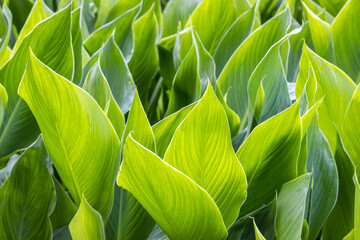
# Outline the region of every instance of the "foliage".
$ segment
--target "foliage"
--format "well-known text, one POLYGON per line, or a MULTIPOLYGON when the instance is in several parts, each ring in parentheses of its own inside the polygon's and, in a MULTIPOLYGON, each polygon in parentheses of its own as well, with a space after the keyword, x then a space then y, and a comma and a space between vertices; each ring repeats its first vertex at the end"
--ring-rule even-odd
POLYGON ((126 239, 153 240, 157 239, 270 240, 360 239, 360 131, 356 124, 360 119, 360 33, 360 0, 1 0, 0 16, 0 240, 19 239, 89 239, 105 240, 126 239))

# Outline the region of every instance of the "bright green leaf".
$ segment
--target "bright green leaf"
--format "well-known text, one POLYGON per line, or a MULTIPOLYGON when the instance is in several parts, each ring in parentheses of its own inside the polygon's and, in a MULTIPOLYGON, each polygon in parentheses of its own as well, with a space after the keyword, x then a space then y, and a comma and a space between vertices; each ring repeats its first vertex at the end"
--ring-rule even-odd
MULTIPOLYGON (((344 7, 337 16, 334 21, 331 29, 333 33, 335 53, 336 59, 338 66, 344 70, 357 84, 360 80, 360 49, 358 43, 360 36, 359 23, 360 25, 360 18, 358 17, 358 13, 360 10, 360 2, 357 0, 349 0, 344 7)), ((344 3, 347 1, 341 1, 344 3)))
POLYGON ((236 157, 231 144, 230 132, 225 112, 217 98, 210 84, 209 85, 204 95, 197 105, 193 108, 176 130, 164 157, 164 161, 182 172, 207 191, 214 200, 221 211, 225 224, 228 228, 234 222, 238 215, 240 208, 246 197, 246 178, 241 165, 236 157), (217 181, 212 181, 215 177, 217 181))
POLYGON ((118 178, 118 184, 131 192, 148 212, 167 235, 172 239, 224 239, 227 235, 227 231, 222 219, 221 214, 215 203, 207 192, 199 186, 188 177, 159 158, 155 154, 141 146, 129 136, 124 147, 124 158, 118 178))
POLYGON ((38 122, 46 145, 54 165, 62 180, 77 204, 81 202, 81 195, 85 196, 93 207, 100 212, 106 221, 112 208, 114 182, 119 164, 117 156, 120 143, 115 131, 107 118, 93 98, 82 89, 73 84, 50 69, 31 54, 29 63, 19 89, 19 95, 26 101, 38 122), (52 94, 48 94, 51 88, 52 94))
POLYGON ((94 239, 101 240, 105 240, 105 234, 103 222, 100 213, 94 210, 83 195, 81 201, 79 208, 74 217, 70 222, 69 227, 71 235, 74 240, 90 240, 94 239))

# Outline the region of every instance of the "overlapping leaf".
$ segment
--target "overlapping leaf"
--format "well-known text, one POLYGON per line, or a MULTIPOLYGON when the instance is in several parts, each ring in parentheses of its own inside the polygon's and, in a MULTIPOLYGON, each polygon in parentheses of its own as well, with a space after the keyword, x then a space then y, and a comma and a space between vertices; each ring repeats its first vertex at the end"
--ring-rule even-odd
POLYGON ((105 240, 105 233, 102 218, 100 214, 94 209, 93 209, 84 196, 82 196, 81 202, 78 210, 69 225, 70 232, 73 240, 88 240, 92 239, 105 240))
POLYGON ((71 17, 71 7, 70 5, 65 8, 46 20, 37 25, 22 41, 12 58, 0 69, 0 82, 5 88, 8 95, 8 101, 7 110, 3 121, 3 125, 0 130, 0 156, 3 157, 19 149, 25 148, 33 142, 40 133, 35 120, 25 102, 18 97, 17 90, 26 67, 29 56, 30 46, 40 59, 55 71, 61 75, 70 79, 72 77, 73 65, 71 45, 70 27, 71 17))
POLYGON ((242 167, 238 161, 232 148, 230 140, 230 133, 225 112, 217 98, 210 84, 200 102, 194 107, 176 130, 164 157, 164 161, 182 172, 207 191, 214 200, 221 211, 225 224, 228 228, 234 222, 237 217, 240 207, 245 199, 246 195, 246 179, 242 167), (216 183, 212 180, 216 178, 216 183))
POLYGON ((270 202, 274 198, 275 194, 285 182, 289 181, 297 176, 297 161, 300 148, 301 138, 301 125, 299 111, 299 100, 288 109, 257 126, 239 149, 236 154, 245 171, 248 184, 248 195, 239 215, 243 216, 270 202))
POLYGON ((102 214, 105 221, 108 217, 112 206, 114 182, 119 164, 117 156, 120 143, 115 131, 99 106, 92 97, 84 91, 50 69, 31 54, 29 63, 19 89, 19 94, 28 104, 38 122, 48 150, 55 167, 76 203, 79 205, 83 194, 92 206, 102 214), (47 94, 51 88, 53 94, 47 94))
POLYGON ((215 203, 207 192, 188 177, 159 158, 153 153, 145 148, 135 141, 129 135, 124 148, 124 158, 118 178, 118 184, 131 192, 148 212, 167 235, 172 239, 222 239, 226 237, 227 233, 221 214, 215 203))
POLYGON ((0 239, 51 239, 52 235, 51 225, 49 217, 55 206, 55 195, 54 184, 46 166, 48 154, 40 137, 36 142, 23 153, 14 166, 9 176, 0 189, 0 239))
POLYGON ((290 23, 290 13, 288 9, 282 12, 278 15, 259 28, 248 37, 234 53, 224 68, 218 79, 218 83, 223 94, 227 94, 227 102, 230 108, 234 110, 239 116, 241 121, 246 121, 248 112, 248 103, 247 84, 252 72, 271 46, 285 35, 286 30, 290 23))

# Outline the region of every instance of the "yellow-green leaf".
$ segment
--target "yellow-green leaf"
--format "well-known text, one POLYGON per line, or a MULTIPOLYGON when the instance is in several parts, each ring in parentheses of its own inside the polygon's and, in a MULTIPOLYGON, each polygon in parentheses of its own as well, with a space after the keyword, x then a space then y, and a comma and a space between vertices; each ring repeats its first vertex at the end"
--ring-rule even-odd
POLYGON ((181 239, 224 239, 227 235, 227 231, 222 219, 221 214, 215 203, 207 192, 188 177, 162 160, 153 153, 142 146, 129 135, 124 148, 124 158, 118 178, 118 184, 131 192, 148 212, 170 239, 180 240, 181 239))
POLYGON ((106 222, 111 210, 113 199, 114 184, 119 164, 117 156, 120 143, 115 131, 108 119, 94 99, 86 92, 53 71, 31 54, 29 63, 18 91, 20 96, 25 100, 35 117, 44 136, 44 140, 54 165, 62 180, 77 204, 79 205, 83 194, 92 206, 101 213, 106 222))
POLYGON ((84 196, 82 196, 81 202, 77 211, 74 217, 70 222, 69 227, 71 235, 74 240, 90 240, 94 239, 101 240, 105 240, 105 234, 104 227, 101 215, 89 204, 84 196))
POLYGON ((210 84, 209 84, 205 94, 195 107, 188 114, 176 130, 164 157, 165 161, 188 176, 196 183, 207 191, 214 200, 221 211, 225 224, 228 228, 234 222, 238 215, 240 208, 246 197, 246 179, 244 171, 235 154, 232 148, 230 131, 225 112, 221 104, 218 100, 210 84), (213 181, 215 177, 218 181, 213 181))

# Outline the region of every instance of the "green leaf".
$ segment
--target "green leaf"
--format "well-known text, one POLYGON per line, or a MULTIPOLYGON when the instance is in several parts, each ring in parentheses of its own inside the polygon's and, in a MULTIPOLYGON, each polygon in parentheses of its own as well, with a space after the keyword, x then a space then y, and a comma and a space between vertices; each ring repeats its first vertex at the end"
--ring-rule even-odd
MULTIPOLYGON (((206 50, 212 55, 214 52, 222 37, 228 29, 237 18, 237 13, 234 2, 233 0, 225 0, 221 1, 213 0, 203 0, 196 9, 188 21, 185 27, 193 26, 195 31, 197 32, 206 50)), ((191 39, 191 35, 185 35, 181 43, 181 48, 184 48, 186 52, 190 49, 192 40, 191 39)))
POLYGON ((17 30, 19 33, 27 18, 32 8, 33 4, 34 3, 30 0, 9 0, 8 3, 9 8, 14 16, 16 16, 16 18, 14 18, 13 22, 17 30))
POLYGON ((163 119, 154 125, 152 128, 156 142, 157 154, 160 158, 163 158, 172 138, 176 130, 181 123, 184 119, 197 103, 193 103, 193 104, 187 106, 174 113, 163 119))
POLYGON ((98 2, 100 2, 100 3, 97 14, 97 18, 95 24, 95 28, 99 28, 100 27, 104 24, 105 20, 107 17, 113 6, 117 4, 120 1, 118 0, 103 0, 98 2))
POLYGON ((6 109, 8 98, 7 92, 6 91, 4 87, 0 84, 0 127, 1 127, 4 117, 6 109))
POLYGON ((57 178, 53 177, 53 181, 55 186, 56 196, 56 204, 54 210, 51 215, 50 218, 53 230, 54 229, 58 229, 60 228, 68 225, 75 214, 77 210, 76 207, 65 191, 61 185, 56 179, 57 178))
POLYGON ((63 228, 53 230, 53 236, 52 240, 72 240, 70 232, 68 228, 68 226, 64 226, 66 227, 61 227, 63 228))
MULTIPOLYGON (((334 18, 334 16, 332 15, 324 8, 317 3, 312 0, 302 0, 302 2, 306 4, 307 7, 319 17, 323 20, 329 23, 330 24, 333 22, 334 18)), ((307 19, 306 15, 304 13, 304 21, 308 20, 307 19)))
POLYGON ((353 178, 355 185, 355 194, 354 219, 354 239, 356 239, 360 238, 360 187, 358 175, 359 168, 356 168, 356 170, 353 178))
POLYGON ((335 240, 344 238, 354 227, 354 202, 355 190, 354 183, 352 179, 355 170, 354 166, 349 157, 345 151, 340 138, 338 134, 337 144, 334 156, 336 163, 338 171, 339 179, 339 185, 338 198, 335 206, 333 210, 327 219, 322 229, 322 235, 324 239, 335 240))
POLYGON ((346 151, 350 157, 356 167, 360 164, 360 152, 358 148, 359 138, 360 132, 358 128, 354 127, 354 123, 358 122, 360 117, 359 104, 360 106, 360 88, 357 87, 352 97, 348 107, 346 113, 341 130, 341 135, 346 151))
MULTIPOLYGON (((101 47, 115 31, 114 39, 118 46, 123 50, 124 46, 121 44, 125 43, 131 30, 131 26, 132 26, 135 19, 138 14, 140 9, 140 5, 137 6, 127 11, 112 21, 105 24, 98 29, 85 39, 83 44, 86 49, 89 53, 91 55, 95 54, 96 51, 101 48, 101 47)), ((123 55, 127 56, 128 52, 123 55)), ((126 50, 128 47, 126 45, 126 50)))
POLYGON ((276 212, 276 196, 273 201, 248 215, 237 220, 228 230, 229 234, 227 240, 251 239, 255 239, 255 234, 253 220, 254 220, 259 229, 263 234, 266 239, 271 240, 275 239, 275 225, 274 227, 276 212))
MULTIPOLYGON (((106 227, 106 235, 108 239, 146 239, 151 232, 155 225, 154 221, 132 194, 122 188, 115 186, 115 195, 113 209, 110 216, 109 221, 106 227)), ((144 146, 154 152, 156 148, 153 132, 142 105, 137 91, 135 91, 135 95, 129 114, 125 130, 122 136, 122 142, 123 144, 128 136, 131 132, 134 139, 135 139, 144 146)))
POLYGON ((221 212, 226 226, 228 227, 234 222, 238 215, 240 208, 246 197, 246 178, 241 165, 238 161, 232 148, 230 132, 225 112, 217 98, 210 84, 209 85, 204 95, 197 105, 193 108, 176 130, 164 157, 164 161, 185 174, 201 187, 205 189, 214 200, 221 212), (212 152, 207 150, 212 148, 212 152), (212 180, 216 178, 216 183, 212 180))
MULTIPOLYGON (((358 40, 360 37, 360 32, 359 28, 360 20, 357 13, 360 11, 360 2, 356 0, 349 0, 344 7, 337 16, 334 21, 331 29, 333 33, 335 53, 336 59, 338 66, 344 70, 357 84, 360 80, 360 50, 358 46, 358 40)), ((344 3, 347 1, 341 1, 344 3)))
MULTIPOLYGON (((249 102, 252 114, 255 110, 258 91, 261 85, 264 95, 263 103, 260 109, 261 112, 257 118, 257 122, 261 122, 275 115, 289 107, 291 104, 286 77, 285 66, 283 67, 281 47, 289 47, 286 38, 281 40, 272 46, 253 72, 249 80, 248 87, 249 102)), ((284 52, 287 56, 288 51, 284 52)))
POLYGON ((336 16, 342 8, 348 1, 349 0, 335 0, 337 1, 329 0, 318 0, 319 4, 322 6, 334 16, 336 16))
POLYGON ((331 62, 335 62, 334 50, 332 33, 330 24, 324 21, 318 17, 315 13, 311 11, 305 3, 303 3, 303 6, 305 10, 309 23, 312 41, 314 45, 315 52, 321 57, 326 59, 331 62))
POLYGON ((234 53, 224 68, 218 79, 218 83, 223 94, 227 94, 227 103, 231 109, 232 109, 237 113, 240 118, 240 122, 246 122, 247 118, 246 116, 248 111, 248 98, 247 89, 248 81, 253 71, 270 47, 286 34, 286 30, 290 23, 290 11, 287 9, 272 19, 252 33, 240 46, 234 53))
POLYGON ((311 89, 305 91, 310 91, 315 92, 315 102, 316 102, 323 98, 323 105, 322 103, 318 110, 320 127, 329 142, 333 153, 335 153, 337 137, 337 129, 340 129, 344 118, 347 106, 355 89, 355 85, 347 75, 338 68, 320 57, 313 52, 304 44, 303 47, 303 53, 300 64, 300 72, 296 84, 295 92, 297 97, 301 96, 304 89, 305 84, 308 80, 310 75, 314 74, 316 85, 312 85, 311 89), (309 71, 310 65, 313 71, 309 71), (312 88, 316 86, 316 90, 312 88))
POLYGON ((179 23, 180 21, 182 30, 185 27, 188 20, 192 14, 192 13, 196 8, 203 0, 170 0, 166 5, 163 11, 163 31, 162 36, 163 38, 171 35, 176 34, 179 23))
POLYGON ((169 103, 166 115, 167 116, 192 103, 199 99, 201 96, 200 80, 197 68, 198 60, 197 62, 196 50, 194 45, 192 45, 191 49, 185 57, 180 66, 174 78, 171 93, 170 91, 169 103))
POLYGON ((236 154, 241 163, 244 168, 248 182, 248 195, 246 200, 241 209, 240 216, 247 214, 270 202, 274 197, 276 192, 280 189, 283 184, 297 176, 297 161, 300 148, 301 138, 301 124, 299 112, 299 100, 289 108, 259 125, 254 129, 246 140, 239 149, 236 154))
POLYGON ((76 203, 80 204, 82 193, 92 206, 101 213, 106 222, 112 207, 114 182, 119 164, 117 157, 120 142, 113 127, 95 100, 86 92, 54 72, 41 62, 32 54, 27 68, 19 89, 19 95, 26 101, 34 115, 44 136, 44 140, 54 165, 62 180, 76 203), (51 88, 52 94, 47 94, 51 88), (107 164, 103 164, 105 159, 107 164))
POLYGON ((50 17, 53 13, 46 5, 43 0, 38 0, 36 1, 35 1, 23 27, 22 28, 20 33, 14 46, 12 50, 14 52, 16 51, 25 37, 27 35, 31 32, 38 23, 50 17))
POLYGON ((308 22, 306 22, 301 28, 301 30, 296 34, 289 35, 290 49, 288 60, 287 73, 287 78, 288 82, 295 82, 299 72, 299 64, 302 53, 303 42, 303 38, 307 44, 311 43, 311 35, 308 22))
POLYGON ((156 225, 152 232, 147 239, 148 240, 169 240, 169 239, 164 233, 158 225, 156 225))
POLYGON ((109 84, 112 93, 116 102, 124 114, 129 111, 132 102, 136 87, 125 59, 120 50, 117 46, 115 42, 114 36, 112 34, 103 47, 100 54, 100 67, 105 77, 109 84))
POLYGON ((102 71, 101 70, 99 60, 98 60, 89 72, 84 84, 83 89, 87 91, 97 102, 101 108, 105 113, 108 117, 112 124, 119 138, 122 137, 125 126, 125 120, 124 116, 121 111, 114 99, 107 81, 102 71))
POLYGON ((71 235, 74 240, 90 240, 92 239, 105 240, 105 234, 103 222, 100 213, 95 210, 87 201, 83 194, 79 208, 74 217, 70 222, 69 227, 71 235))
POLYGON ((124 158, 118 178, 118 184, 132 193, 167 235, 172 239, 224 239, 227 235, 227 231, 222 219, 221 214, 215 203, 207 192, 188 177, 162 160, 153 153, 140 145, 129 135, 124 148, 124 158))
POLYGON ((55 205, 55 194, 53 182, 46 166, 48 154, 45 148, 41 136, 37 141, 24 152, 13 167, 9 176, 0 189, 0 230, 0 239, 51 239, 52 235, 51 223, 49 217, 55 205))
POLYGON ((19 158, 20 156, 19 154, 15 154, 10 157, 9 158, 6 164, 7 165, 1 166, 2 169, 0 171, 0 187, 3 184, 8 177, 11 171, 11 170, 19 158))
POLYGON ((251 32, 253 28, 255 19, 255 4, 250 10, 249 10, 236 19, 226 32, 222 37, 215 49, 213 54, 216 65, 216 75, 218 76, 232 55, 241 44, 248 36, 251 32))
POLYGON ((265 238, 261 233, 258 228, 256 224, 255 219, 253 221, 255 232, 255 234, 256 240, 266 240, 265 238))
POLYGON ((143 16, 136 21, 133 27, 134 48, 132 54, 131 58, 128 64, 139 93, 140 98, 146 108, 148 102, 149 94, 149 90, 158 68, 159 60, 156 44, 157 34, 158 30, 156 16, 155 17, 154 7, 151 7, 143 16))
POLYGON ((74 64, 74 73, 72 79, 72 80, 75 84, 79 84, 81 80, 82 72, 82 44, 81 23, 81 8, 78 8, 72 12, 71 29, 72 44, 72 48, 74 53, 74 60, 73 58, 74 64))
POLYGON ((71 7, 70 5, 65 8, 46 20, 38 24, 23 40, 11 59, 0 69, 0 82, 6 89, 8 96, 8 103, 2 128, 0 130, 0 157, 6 156, 19 149, 25 148, 35 141, 39 133, 39 129, 34 118, 25 102, 18 97, 17 90, 20 82, 25 70, 29 56, 29 48, 31 47, 35 53, 42 61, 59 74, 70 79, 72 75, 73 67, 73 63, 71 45, 70 26, 71 20, 71 7))
POLYGON ((338 174, 335 161, 331 151, 330 146, 326 138, 319 128, 319 123, 318 116, 316 116, 311 123, 307 133, 307 147, 308 151, 307 168, 308 172, 312 172, 312 179, 313 177, 312 185, 310 209, 309 224, 309 240, 314 240, 320 231, 325 221, 330 214, 336 203, 338 193, 339 183, 338 174))
POLYGON ((0 50, 0 69, 6 61, 10 58, 10 54, 11 50, 9 50, 8 45, 10 38, 12 22, 12 15, 10 10, 6 4, 6 2, 5 1, 2 8, 0 11, 0 21, 1 25, 0 29, 1 33, 0 50))
POLYGON ((284 184, 282 188, 278 197, 277 206, 277 213, 275 221, 275 227, 277 239, 281 240, 284 239, 293 239, 300 240, 301 236, 305 207, 306 196, 308 191, 310 180, 310 174, 305 174, 297 178, 284 184))

